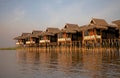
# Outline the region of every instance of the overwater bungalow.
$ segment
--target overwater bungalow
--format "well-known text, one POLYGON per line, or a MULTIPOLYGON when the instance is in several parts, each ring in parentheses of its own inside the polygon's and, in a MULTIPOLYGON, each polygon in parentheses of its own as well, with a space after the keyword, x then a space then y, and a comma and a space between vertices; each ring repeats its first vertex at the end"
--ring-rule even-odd
POLYGON ((39 44, 39 34, 41 34, 43 32, 39 30, 33 30, 31 34, 28 36, 27 37, 26 45, 29 46, 38 46, 39 44))
POLYGON ((17 40, 16 43, 17 46, 23 45, 24 44, 22 40, 22 37, 20 36, 16 37, 15 36, 14 40, 17 40))
POLYGON ((90 21, 90 23, 88 25, 80 26, 77 24, 71 24, 69 23, 65 24, 64 29, 63 27, 60 31, 58 28, 54 28, 50 27, 45 30, 47 31, 43 31, 33 30, 32 33, 22 33, 22 35, 15 38, 13 39, 17 40, 17 41, 16 45, 20 45, 33 46, 45 46, 43 47, 48 46, 70 46, 87 47, 85 46, 94 47, 101 47, 101 46, 105 47, 120 46, 120 20, 113 21, 112 24, 108 24, 104 19, 92 18, 90 21))
POLYGON ((72 41, 78 41, 79 39, 79 35, 81 34, 78 33, 79 29, 79 26, 76 24, 68 24, 68 23, 63 27, 65 28, 61 29, 61 31, 58 35, 58 44, 62 45, 60 44, 72 43, 72 41))
POLYGON ((32 33, 22 33, 22 35, 14 38, 14 40, 17 40, 16 45, 18 46, 22 46, 26 45, 26 41, 28 40, 27 37, 32 33))
POLYGON ((43 44, 50 43, 55 43, 53 42, 57 43, 58 35, 58 33, 61 31, 57 28, 47 28, 45 32, 42 32, 40 36, 39 37, 40 40, 39 43, 45 45, 43 44))
POLYGON ((119 40, 120 38, 120 20, 116 20, 111 22, 118 26, 119 32, 119 40))
POLYGON ((114 39, 118 38, 118 31, 117 26, 113 25, 109 25, 104 19, 100 19, 94 18, 89 22, 91 23, 81 28, 82 32, 83 31, 82 35, 83 33, 83 42, 82 40, 83 44, 84 45, 88 45, 88 47, 91 43, 92 45, 93 46, 99 46, 103 43, 104 44, 103 42, 106 42, 107 41, 110 42, 110 39, 114 39), (103 41, 105 40, 106 38, 106 41, 103 41))

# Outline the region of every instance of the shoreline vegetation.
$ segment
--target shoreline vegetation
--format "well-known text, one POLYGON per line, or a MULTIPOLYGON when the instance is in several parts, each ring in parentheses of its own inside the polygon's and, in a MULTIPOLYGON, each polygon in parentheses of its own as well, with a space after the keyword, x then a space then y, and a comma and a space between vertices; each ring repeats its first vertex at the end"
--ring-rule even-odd
POLYGON ((18 48, 14 47, 9 47, 5 48, 0 48, 0 50, 16 50, 18 48))

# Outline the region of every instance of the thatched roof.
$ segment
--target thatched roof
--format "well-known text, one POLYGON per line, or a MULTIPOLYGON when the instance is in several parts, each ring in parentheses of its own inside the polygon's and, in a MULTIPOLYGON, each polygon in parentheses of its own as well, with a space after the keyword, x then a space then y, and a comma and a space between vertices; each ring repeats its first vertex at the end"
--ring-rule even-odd
POLYGON ((114 22, 115 26, 116 24, 119 30, 120 28, 120 20, 115 20, 117 21, 112 21, 113 24, 114 22))
POLYGON ((25 39, 27 38, 32 34, 30 33, 22 33, 21 37, 23 38, 21 39, 25 39))
POLYGON ((54 28, 50 27, 46 29, 46 31, 40 33, 39 36, 44 36, 45 35, 49 36, 53 36, 61 31, 57 28, 54 28))
POLYGON ((31 33, 22 33, 21 36, 15 37, 14 40, 26 39, 29 35, 30 36, 31 33))
POLYGON ((108 24, 104 19, 101 19, 93 18, 90 23, 89 25, 92 25, 96 28, 101 29, 108 29, 105 27, 108 27, 117 28, 118 26, 112 24, 108 24), (94 25, 95 25, 96 26, 94 26, 94 25))
POLYGON ((113 21, 111 22, 117 25, 120 26, 120 20, 114 20, 116 21, 113 21))
POLYGON ((50 32, 45 32, 47 31, 43 32, 40 34, 38 35, 41 36, 46 36, 44 35, 49 36, 53 36, 54 34, 50 32))
POLYGON ((38 30, 34 30, 33 29, 32 34, 38 34, 42 32, 43 31, 38 30))
POLYGON ((91 19, 90 24, 93 24, 99 26, 108 26, 108 24, 104 19, 92 18, 92 21, 91 19))
POLYGON ((19 37, 15 37, 14 40, 18 40, 22 39, 22 36, 17 36, 19 37))
POLYGON ((83 25, 85 26, 80 26, 79 29, 79 31, 83 31, 91 29, 95 29, 93 28, 98 29, 107 29, 107 27, 106 26, 102 26, 90 25, 83 25))
POLYGON ((115 24, 109 24, 108 27, 117 28, 119 27, 115 24))
POLYGON ((79 27, 78 24, 71 24, 67 23, 63 29, 62 28, 61 32, 72 33, 76 33, 76 31, 79 31, 79 27))
POLYGON ((56 34, 60 32, 61 31, 57 28, 47 28, 46 31, 48 33, 56 34))
POLYGON ((84 25, 79 27, 79 31, 82 31, 87 30, 88 25, 84 25))
POLYGON ((39 30, 33 30, 31 35, 29 36, 31 37, 38 38, 38 36, 43 32, 39 30))
POLYGON ((62 29, 61 32, 72 33, 76 33, 76 31, 74 30, 66 29, 62 29))
POLYGON ((90 21, 90 24, 79 27, 79 31, 87 30, 96 28, 97 29, 107 29, 109 25, 108 24, 104 19, 91 18, 93 19, 90 21))
POLYGON ((87 29, 95 29, 93 28, 98 29, 107 29, 107 27, 106 26, 102 26, 96 25, 98 26, 94 25, 89 25, 88 24, 87 29))
POLYGON ((22 33, 21 37, 22 36, 26 36, 32 34, 30 33, 22 33))
POLYGON ((78 24, 73 24, 67 23, 64 28, 66 29, 77 30, 79 28, 78 24))
POLYGON ((27 37, 33 37, 31 38, 35 37, 33 38, 38 38, 38 35, 36 34, 32 34, 29 36, 27 37))

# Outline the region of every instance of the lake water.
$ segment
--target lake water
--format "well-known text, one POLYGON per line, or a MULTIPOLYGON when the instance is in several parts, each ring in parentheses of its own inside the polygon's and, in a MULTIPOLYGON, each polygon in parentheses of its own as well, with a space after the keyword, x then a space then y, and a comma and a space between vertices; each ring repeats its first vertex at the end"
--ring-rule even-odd
POLYGON ((111 50, 109 49, 105 50, 101 50, 97 49, 99 50, 82 50, 76 51, 78 50, 68 51, 53 51, 55 50, 47 51, 34 51, 16 50, 0 50, 0 78, 120 78, 120 51, 118 50, 111 50))

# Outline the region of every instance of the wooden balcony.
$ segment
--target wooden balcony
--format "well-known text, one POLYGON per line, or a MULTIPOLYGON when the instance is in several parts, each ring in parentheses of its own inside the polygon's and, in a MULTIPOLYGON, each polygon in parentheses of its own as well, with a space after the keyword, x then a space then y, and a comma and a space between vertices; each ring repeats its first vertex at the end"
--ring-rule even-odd
POLYGON ((16 45, 23 45, 23 42, 16 42, 16 45))
POLYGON ((26 41, 26 44, 35 44, 35 41, 26 41))
POLYGON ((50 40, 40 40, 39 43, 50 43, 50 40))
POLYGON ((84 40, 92 40, 97 39, 101 39, 101 35, 93 35, 91 36, 84 36, 84 40))
POLYGON ((58 38, 58 42, 70 41, 71 41, 71 38, 58 38))

